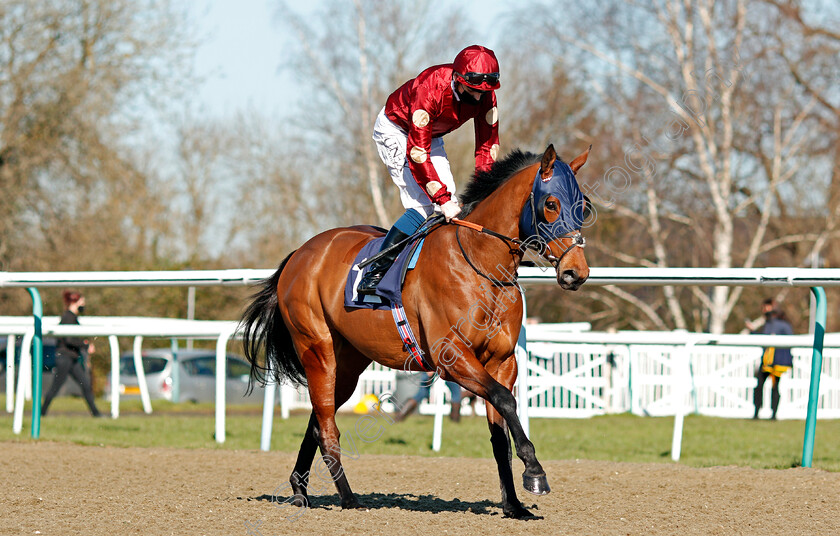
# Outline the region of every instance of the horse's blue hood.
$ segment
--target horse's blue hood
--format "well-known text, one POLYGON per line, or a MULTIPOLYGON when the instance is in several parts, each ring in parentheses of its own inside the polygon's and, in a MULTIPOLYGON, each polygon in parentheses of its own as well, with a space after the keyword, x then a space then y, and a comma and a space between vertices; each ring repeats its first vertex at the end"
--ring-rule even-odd
POLYGON ((538 236, 548 241, 558 238, 582 227, 585 220, 584 211, 586 207, 586 201, 580 189, 574 174, 568 165, 558 158, 555 162, 553 168, 553 174, 549 180, 545 181, 541 178, 539 169, 535 176, 531 196, 525 205, 520 218, 520 226, 521 238, 526 240, 531 237, 538 236), (558 219, 550 223, 545 221, 543 209, 548 196, 553 196, 559 200, 561 209, 558 219))

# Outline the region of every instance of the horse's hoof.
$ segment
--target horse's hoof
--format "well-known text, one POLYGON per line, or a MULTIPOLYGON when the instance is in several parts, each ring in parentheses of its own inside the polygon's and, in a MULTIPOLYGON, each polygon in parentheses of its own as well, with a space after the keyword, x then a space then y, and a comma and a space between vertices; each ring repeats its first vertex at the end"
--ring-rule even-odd
POLYGON ((545 495, 550 493, 550 488, 545 474, 534 476, 529 476, 523 473, 523 485, 525 490, 536 495, 545 495))
POLYGON ((310 504, 309 500, 307 496, 302 494, 296 494, 291 502, 295 506, 303 508, 309 508, 310 504))
POLYGON ((504 517, 508 518, 517 519, 533 519, 537 517, 524 507, 520 504, 516 505, 506 506, 503 509, 503 513, 504 517))
POLYGON ((365 509, 365 507, 360 504, 357 499, 354 498, 345 502, 342 502, 341 507, 343 510, 360 509, 365 509))

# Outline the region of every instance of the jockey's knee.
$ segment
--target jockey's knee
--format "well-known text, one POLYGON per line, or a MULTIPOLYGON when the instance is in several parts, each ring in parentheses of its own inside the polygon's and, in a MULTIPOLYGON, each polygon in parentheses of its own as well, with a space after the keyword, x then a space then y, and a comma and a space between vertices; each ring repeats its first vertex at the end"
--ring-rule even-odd
MULTIPOLYGON (((425 220, 426 216, 422 215, 424 207, 420 207, 407 209, 403 215, 395 222, 394 227, 407 235, 412 235, 420 226, 425 220)), ((431 205, 429 208, 429 214, 431 214, 431 205)))

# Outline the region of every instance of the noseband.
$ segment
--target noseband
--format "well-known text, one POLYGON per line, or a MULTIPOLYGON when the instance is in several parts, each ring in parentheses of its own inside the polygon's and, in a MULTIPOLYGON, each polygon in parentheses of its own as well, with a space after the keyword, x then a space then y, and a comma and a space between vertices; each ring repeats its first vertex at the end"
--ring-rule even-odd
POLYGON ((554 239, 558 240, 571 237, 573 242, 558 256, 553 255, 548 245, 541 236, 537 241, 528 240, 524 241, 501 234, 474 223, 452 218, 451 223, 457 225, 456 233, 456 239, 463 257, 470 267, 480 276, 490 281, 496 286, 510 286, 517 285, 516 281, 501 281, 485 274, 472 262, 462 244, 459 235, 460 227, 464 227, 501 239, 509 248, 509 253, 514 257, 524 255, 525 251, 530 250, 535 252, 550 262, 556 270, 566 254, 576 247, 585 248, 585 239, 579 231, 567 233, 554 239))

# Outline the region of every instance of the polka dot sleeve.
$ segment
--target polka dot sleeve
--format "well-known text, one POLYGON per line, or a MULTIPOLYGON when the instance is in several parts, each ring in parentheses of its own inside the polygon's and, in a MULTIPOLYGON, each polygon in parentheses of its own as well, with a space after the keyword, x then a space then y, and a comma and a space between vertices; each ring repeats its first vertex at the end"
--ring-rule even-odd
POLYGON ((412 99, 410 109, 410 119, 407 142, 407 159, 410 171, 415 180, 432 201, 438 204, 443 204, 451 199, 451 194, 439 178, 431 162, 430 156, 432 135, 432 124, 439 112, 441 106, 436 100, 433 93, 424 85, 418 85, 412 99))
POLYGON ((482 103, 482 108, 479 113, 474 119, 475 133, 475 167, 477 171, 485 171, 490 169, 499 155, 499 142, 498 125, 499 119, 495 92, 491 92, 492 99, 484 99, 482 103))

